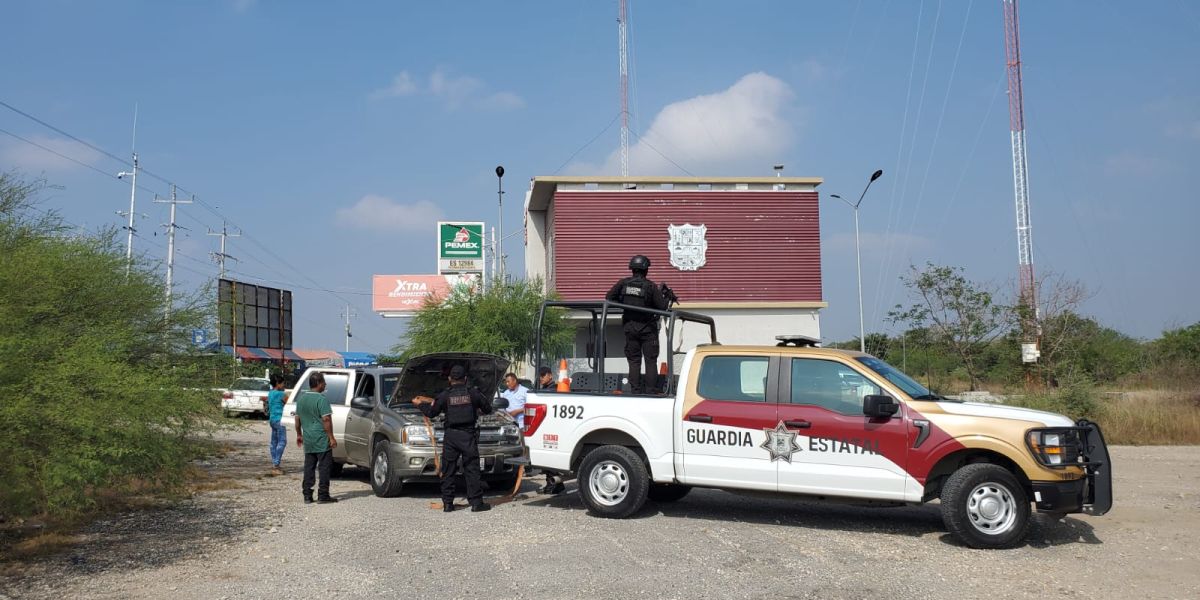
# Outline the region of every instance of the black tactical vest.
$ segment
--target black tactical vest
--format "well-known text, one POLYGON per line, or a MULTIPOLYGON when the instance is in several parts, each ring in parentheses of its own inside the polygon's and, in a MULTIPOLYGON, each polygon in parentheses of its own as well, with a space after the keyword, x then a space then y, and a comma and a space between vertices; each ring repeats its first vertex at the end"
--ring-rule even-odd
POLYGON ((464 385, 450 388, 447 392, 445 411, 447 426, 456 428, 473 427, 476 422, 476 409, 469 391, 464 385))
MULTIPOLYGON (((652 295, 653 291, 653 284, 647 279, 639 277, 631 277, 623 280, 620 289, 620 302, 634 307, 654 307, 652 295)), ((654 315, 638 311, 627 311, 622 317, 623 322, 633 321, 638 322, 648 322, 656 319, 654 315)))

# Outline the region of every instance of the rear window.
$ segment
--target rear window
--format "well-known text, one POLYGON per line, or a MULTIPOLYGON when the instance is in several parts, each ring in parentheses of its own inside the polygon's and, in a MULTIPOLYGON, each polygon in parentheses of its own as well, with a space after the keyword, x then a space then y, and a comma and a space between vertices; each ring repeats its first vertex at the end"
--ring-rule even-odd
POLYGON ((269 383, 267 380, 251 378, 238 378, 233 384, 230 389, 232 390, 255 391, 270 391, 269 383))
MULTIPOLYGON (((325 378, 326 388, 324 395, 331 405, 346 405, 346 394, 349 382, 349 375, 344 373, 336 373, 322 372, 325 378)), ((300 382, 299 388, 300 392, 311 390, 307 377, 300 382)))
POLYGON ((704 358, 701 364, 697 392, 706 399, 730 401, 759 402, 766 402, 765 392, 769 358, 756 356, 710 356, 704 358))

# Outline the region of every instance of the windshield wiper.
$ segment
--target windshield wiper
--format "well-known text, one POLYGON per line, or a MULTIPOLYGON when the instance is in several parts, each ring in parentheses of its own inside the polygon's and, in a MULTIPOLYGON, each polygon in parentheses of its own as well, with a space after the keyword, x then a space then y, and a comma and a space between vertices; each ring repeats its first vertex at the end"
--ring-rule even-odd
POLYGON ((958 402, 962 402, 961 400, 957 400, 951 399, 941 395, 932 392, 930 393, 924 394, 912 397, 915 400, 930 400, 937 401, 958 402))

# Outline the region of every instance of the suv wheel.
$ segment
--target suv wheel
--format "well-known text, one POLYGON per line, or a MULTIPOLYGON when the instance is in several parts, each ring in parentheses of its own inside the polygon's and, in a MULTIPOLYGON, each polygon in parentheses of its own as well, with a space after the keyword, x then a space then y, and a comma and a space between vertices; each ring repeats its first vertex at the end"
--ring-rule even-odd
POLYGON ((604 518, 622 518, 632 515, 643 506, 647 498, 650 482, 646 466, 638 455, 631 449, 623 446, 607 445, 595 449, 583 458, 579 472, 579 488, 580 494, 590 513, 604 518))
POLYGON ((1031 508, 1027 495, 1015 476, 1005 468, 989 463, 976 463, 967 465, 954 472, 948 479, 941 492, 941 509, 944 522, 951 533, 972 548, 1010 548, 1024 540, 1030 521, 1031 508))
POLYGON ((403 483, 390 466, 389 441, 385 439, 379 439, 374 446, 370 467, 372 488, 375 494, 380 497, 394 497, 399 495, 403 487, 403 483))

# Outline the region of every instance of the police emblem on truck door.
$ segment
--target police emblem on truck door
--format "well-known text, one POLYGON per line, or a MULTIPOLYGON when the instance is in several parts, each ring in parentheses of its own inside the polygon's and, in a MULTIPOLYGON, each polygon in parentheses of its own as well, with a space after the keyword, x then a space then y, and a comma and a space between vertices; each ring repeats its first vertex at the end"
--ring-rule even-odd
POLYGON ((697 225, 685 224, 680 226, 672 225, 668 226, 669 239, 670 263, 681 271, 694 271, 706 265, 706 257, 707 243, 706 239, 707 225, 697 225))
POLYGON ((793 454, 802 450, 796 441, 797 434, 788 429, 781 420, 775 428, 764 428, 763 430, 766 435, 764 442, 759 447, 767 451, 770 455, 770 460, 774 462, 780 460, 791 463, 793 454))

